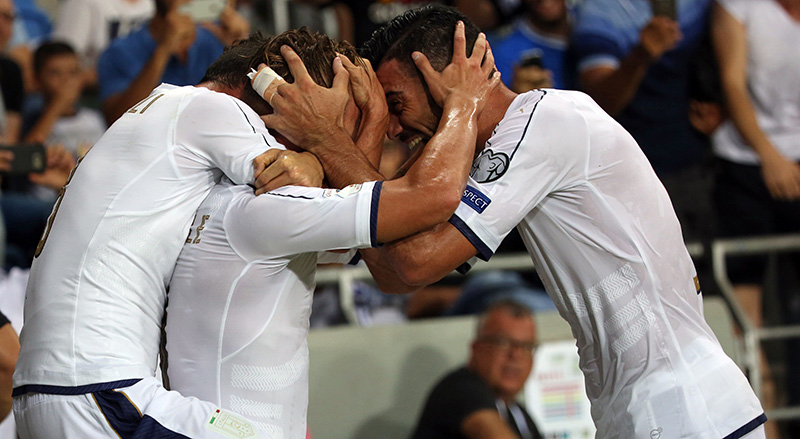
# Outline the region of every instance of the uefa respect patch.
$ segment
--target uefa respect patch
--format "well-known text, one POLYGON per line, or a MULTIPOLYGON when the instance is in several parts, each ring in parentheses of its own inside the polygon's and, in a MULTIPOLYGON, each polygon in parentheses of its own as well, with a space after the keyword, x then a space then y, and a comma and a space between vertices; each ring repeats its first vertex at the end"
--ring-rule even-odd
POLYGON ((488 207, 491 202, 490 198, 475 188, 467 184, 461 201, 480 214, 488 207))

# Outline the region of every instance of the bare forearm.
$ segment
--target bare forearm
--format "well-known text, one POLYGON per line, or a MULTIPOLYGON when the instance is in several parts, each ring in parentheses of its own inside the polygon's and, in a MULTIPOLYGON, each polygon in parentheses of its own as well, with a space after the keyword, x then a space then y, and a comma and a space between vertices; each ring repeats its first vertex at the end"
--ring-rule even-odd
POLYGON ((463 191, 474 158, 477 134, 477 120, 474 103, 466 101, 453 100, 446 102, 436 133, 424 147, 424 151, 415 164, 411 167, 406 175, 412 185, 422 189, 434 190, 439 189, 445 190, 449 189, 455 190, 459 200, 463 191))
POLYGON ((356 144, 359 150, 363 152, 365 156, 373 168, 377 169, 380 163, 382 152, 382 147, 388 122, 388 114, 385 112, 377 112, 366 109, 362 112, 362 119, 357 137, 356 144))
POLYGON ((377 286, 383 293, 390 294, 404 294, 411 293, 421 288, 423 286, 412 285, 404 281, 399 275, 396 269, 391 266, 385 255, 385 252, 381 249, 361 249, 360 252, 377 286))
POLYGON ((332 187, 341 188, 353 184, 361 183, 366 181, 383 180, 383 176, 371 165, 368 159, 353 143, 352 139, 343 131, 339 130, 331 135, 326 142, 330 143, 331 147, 310 149, 310 151, 316 155, 323 167, 327 181, 332 187))
POLYGON ((618 68, 613 70, 609 69, 599 68, 594 71, 589 71, 581 74, 581 81, 583 89, 609 114, 614 115, 625 109, 633 99, 643 80, 651 63, 651 59, 644 49, 637 46, 621 63, 618 68))
POLYGON ((4 136, 6 143, 11 144, 19 142, 20 135, 22 123, 22 119, 20 114, 16 112, 6 112, 6 130, 4 136))
POLYGON ((732 122, 739 133, 749 146, 750 145, 762 159, 768 159, 779 152, 777 152, 758 124, 754 108, 750 99, 744 86, 727 85, 723 84, 726 99, 727 109, 732 122))
POLYGON ((12 376, 19 351, 19 341, 16 333, 9 323, 0 328, 0 420, 4 419, 11 409, 12 376))
POLYGON ((377 249, 362 251, 364 259, 382 291, 389 293, 408 293, 438 281, 477 254, 476 249, 454 226, 447 222, 443 222, 430 229, 387 244, 377 249))
POLYGON ((46 109, 30 131, 29 131, 24 140, 27 142, 34 142, 41 143, 45 141, 50 134, 55 124, 60 118, 63 112, 62 107, 59 103, 54 103, 46 107, 46 109))
POLYGON ((124 91, 108 98, 103 104, 103 112, 109 125, 115 121, 131 107, 149 95, 152 90, 159 84, 171 55, 168 49, 158 46, 152 56, 138 75, 124 91))

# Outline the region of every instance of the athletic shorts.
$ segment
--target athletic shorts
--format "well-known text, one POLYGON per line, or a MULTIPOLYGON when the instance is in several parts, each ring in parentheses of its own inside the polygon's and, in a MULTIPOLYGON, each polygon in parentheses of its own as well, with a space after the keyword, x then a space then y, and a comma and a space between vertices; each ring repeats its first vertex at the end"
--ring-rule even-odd
MULTIPOLYGON (((717 214, 718 232, 721 237, 732 238, 792 233, 800 232, 800 201, 780 201, 772 198, 766 186, 759 166, 739 164, 718 158, 714 192, 714 202, 717 214)), ((728 257, 728 272, 733 283, 762 283, 764 276, 766 257, 762 255, 728 257)))
POLYGON ((162 439, 183 438, 221 439, 230 438, 265 438, 270 436, 260 434, 254 423, 234 413, 220 409, 214 404, 166 390, 156 378, 144 378, 129 386, 118 388, 71 395, 29 392, 14 397, 13 406, 18 432, 21 439, 90 438, 136 439, 158 438, 162 439))

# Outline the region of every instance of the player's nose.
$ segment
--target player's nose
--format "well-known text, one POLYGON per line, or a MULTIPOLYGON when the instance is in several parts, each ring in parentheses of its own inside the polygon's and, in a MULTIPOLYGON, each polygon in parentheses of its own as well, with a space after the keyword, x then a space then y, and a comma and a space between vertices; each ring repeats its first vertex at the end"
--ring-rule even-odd
POLYGON ((394 140, 398 140, 398 136, 403 132, 403 128, 399 121, 398 117, 394 115, 390 115, 389 126, 388 124, 387 134, 390 139, 394 140))

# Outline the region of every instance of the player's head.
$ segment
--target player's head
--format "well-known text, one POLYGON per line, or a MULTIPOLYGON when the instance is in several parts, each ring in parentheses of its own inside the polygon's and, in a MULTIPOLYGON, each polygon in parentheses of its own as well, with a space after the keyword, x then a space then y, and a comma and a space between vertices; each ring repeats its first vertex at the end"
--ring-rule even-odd
MULTIPOLYGON (((291 30, 270 38, 264 37, 259 33, 252 35, 248 39, 239 41, 225 49, 224 53, 209 67, 202 82, 211 81, 233 89, 243 88, 241 99, 261 114, 271 113, 271 109, 266 101, 252 89, 247 73, 252 69, 257 69, 260 64, 266 64, 288 82, 293 82, 294 78, 280 52, 281 46, 286 45, 292 48, 302 60, 310 76, 317 84, 327 87, 332 87, 334 74, 332 64, 337 52, 346 56, 354 63, 358 65, 363 63, 353 46, 346 42, 339 42, 325 35, 312 32, 304 27, 299 29, 291 30)), ((349 125, 355 126, 360 116, 358 109, 352 101, 347 107, 349 125)))
POLYGON ((453 37, 458 20, 465 23, 467 55, 471 54, 474 43, 480 32, 479 28, 455 8, 433 4, 409 11, 397 17, 375 32, 360 50, 361 56, 370 60, 385 91, 391 116, 388 135, 414 147, 420 142, 425 142, 435 133, 442 111, 430 96, 424 81, 412 60, 412 52, 419 51, 426 55, 434 69, 441 71, 450 63, 453 53, 453 37))
POLYGON ((74 49, 68 44, 61 42, 45 42, 38 47, 33 55, 33 61, 34 75, 41 91, 46 101, 53 96, 67 83, 71 81, 80 81, 82 74, 82 70, 79 58, 74 49))
POLYGON ((525 306, 513 300, 507 299, 493 302, 479 319, 475 338, 472 343, 468 367, 486 381, 499 398, 511 401, 523 387, 530 373, 533 363, 533 351, 537 345, 535 327, 532 312, 525 306))
MULTIPOLYGON (((292 48, 303 62, 310 76, 318 85, 330 88, 333 84, 334 73, 332 65, 337 52, 345 56, 356 65, 363 65, 363 61, 352 44, 345 41, 338 41, 323 34, 312 32, 305 26, 299 29, 287 31, 269 40, 264 49, 267 59, 266 64, 274 71, 288 82, 293 83, 294 79, 287 64, 280 51, 281 46, 286 45, 292 48)), ((345 127, 351 137, 355 135, 360 121, 361 112, 351 98, 345 109, 345 127)), ((253 69, 258 67, 259 62, 252 64, 253 69)))

